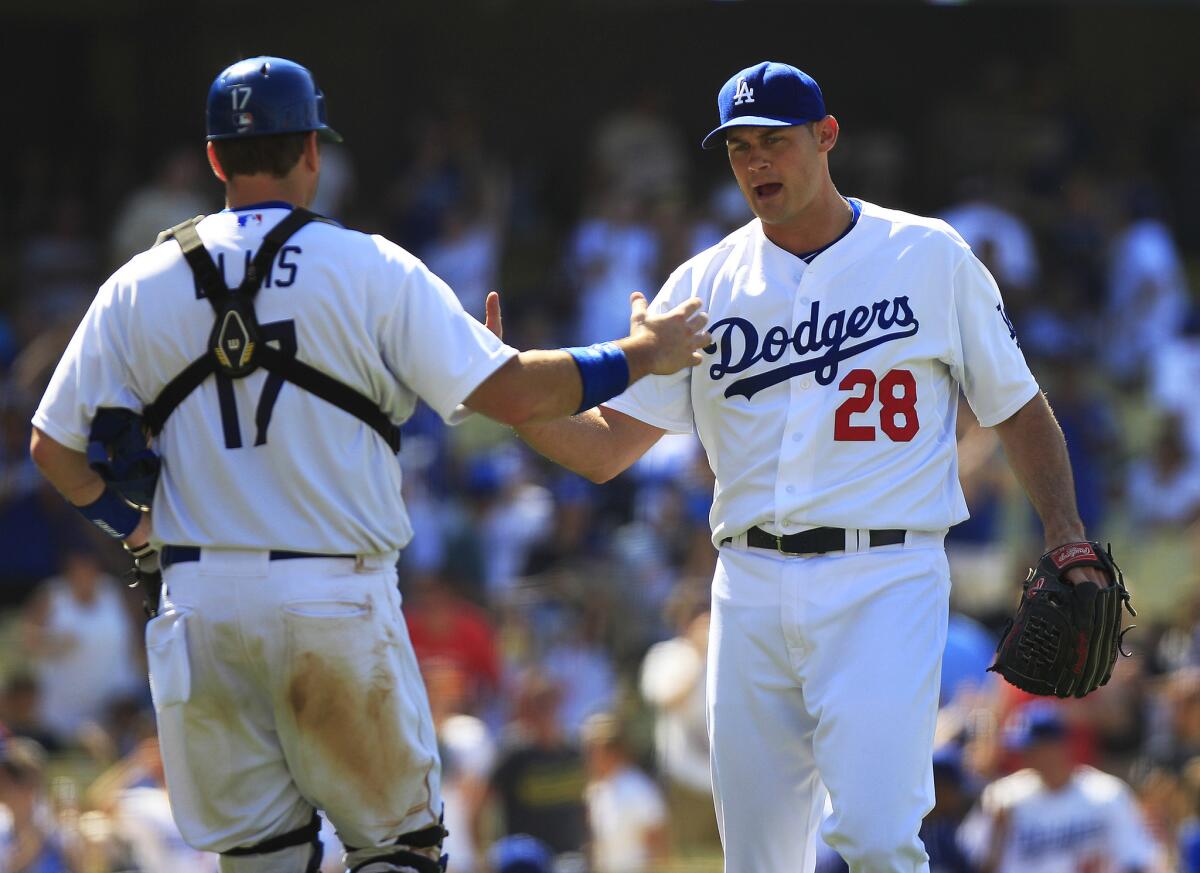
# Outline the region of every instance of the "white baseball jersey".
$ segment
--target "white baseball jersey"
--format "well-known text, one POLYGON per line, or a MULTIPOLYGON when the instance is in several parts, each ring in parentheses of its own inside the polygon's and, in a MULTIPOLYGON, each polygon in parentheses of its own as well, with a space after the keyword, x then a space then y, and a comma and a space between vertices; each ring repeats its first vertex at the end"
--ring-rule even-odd
MULTIPOLYGON (((156 443, 164 464, 152 508, 155 540, 174 544, 355 554, 386 552, 405 545, 413 534, 401 496, 401 469, 397 459, 377 433, 359 419, 300 388, 260 370, 241 380, 209 378, 172 413, 156 443)), ((255 302, 265 338, 376 401, 395 423, 408 419, 420 397, 449 422, 459 403, 515 353, 464 311, 449 288, 412 255, 384 238, 312 222, 295 234, 282 248, 255 302)), ((67 448, 84 451, 91 422, 98 407, 145 408, 167 383, 204 352, 214 321, 213 307, 202 297, 178 245, 171 241, 135 257, 105 282, 71 341, 32 420, 34 425, 67 448)), ((266 232, 283 218, 290 206, 273 203, 210 215, 198 225, 200 237, 234 289, 266 232)))
POLYGON ((705 447, 717 481, 711 516, 714 543, 757 525, 782 535, 818 526, 943 530, 968 517, 957 475, 955 416, 960 387, 984 427, 1007 420, 1039 390, 1024 360, 994 280, 957 233, 944 222, 861 203, 861 215, 850 231, 809 263, 769 242, 757 218, 674 271, 651 306, 660 313, 695 295, 703 299, 714 341, 700 366, 671 376, 644 378, 607 406, 674 433, 696 430, 705 447))
POLYGON ((997 873, 1124 873, 1131 870, 1155 870, 1160 853, 1145 826, 1144 821, 1128 787, 1118 778, 1089 767, 1080 767, 1065 787, 1056 792, 1049 792, 1035 770, 1020 770, 986 787, 979 807, 970 814, 959 831, 960 843, 970 858, 979 863, 987 856, 993 837, 993 817, 1000 808, 1008 811, 1010 824, 997 873))

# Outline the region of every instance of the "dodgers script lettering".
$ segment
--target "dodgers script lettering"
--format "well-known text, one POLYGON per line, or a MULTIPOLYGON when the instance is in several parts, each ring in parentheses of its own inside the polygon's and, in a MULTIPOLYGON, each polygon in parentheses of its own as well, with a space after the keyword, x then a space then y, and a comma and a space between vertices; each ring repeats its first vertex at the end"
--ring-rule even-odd
POLYGON ((869 306, 861 305, 851 310, 838 310, 821 319, 819 302, 812 303, 809 315, 791 331, 781 326, 772 326, 760 337, 758 329, 747 319, 736 317, 722 318, 709 327, 717 341, 705 348, 706 354, 719 354, 719 360, 708 368, 711 378, 717 382, 727 375, 741 373, 761 361, 772 363, 782 358, 789 344, 797 355, 814 355, 805 359, 732 381, 723 393, 726 398, 743 396, 749 399, 762 390, 803 374, 813 373, 819 385, 829 385, 837 378, 840 363, 884 343, 912 336, 918 332, 919 324, 910 307, 907 295, 881 300, 869 306), (849 340, 863 340, 848 345, 849 340))

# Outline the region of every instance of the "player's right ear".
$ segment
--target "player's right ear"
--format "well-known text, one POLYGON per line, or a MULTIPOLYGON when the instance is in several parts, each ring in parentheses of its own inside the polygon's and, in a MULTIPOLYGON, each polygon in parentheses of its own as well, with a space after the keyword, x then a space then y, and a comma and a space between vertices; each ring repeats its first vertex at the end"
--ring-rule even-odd
POLYGON ((207 142, 207 155, 210 166, 214 174, 220 181, 225 182, 229 181, 221 165, 215 149, 214 142, 207 142))

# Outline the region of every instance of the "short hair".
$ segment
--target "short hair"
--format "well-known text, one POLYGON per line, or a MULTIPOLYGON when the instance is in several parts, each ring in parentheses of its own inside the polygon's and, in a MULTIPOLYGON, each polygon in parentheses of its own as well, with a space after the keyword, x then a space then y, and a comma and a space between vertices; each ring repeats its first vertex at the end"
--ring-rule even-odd
POLYGON ((303 153, 309 132, 279 134, 219 140, 212 141, 218 161, 227 178, 237 175, 253 175, 265 173, 277 178, 283 178, 294 168, 303 153))

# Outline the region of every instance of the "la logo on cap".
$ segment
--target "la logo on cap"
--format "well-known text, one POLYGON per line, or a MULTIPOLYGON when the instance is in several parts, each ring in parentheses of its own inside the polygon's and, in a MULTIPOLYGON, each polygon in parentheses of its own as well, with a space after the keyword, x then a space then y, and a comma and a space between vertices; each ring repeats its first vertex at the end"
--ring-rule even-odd
POLYGON ((754 103, 754 89, 749 87, 746 77, 741 77, 738 81, 734 96, 733 104, 740 105, 744 103, 754 103))

